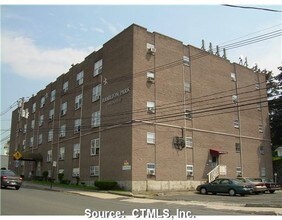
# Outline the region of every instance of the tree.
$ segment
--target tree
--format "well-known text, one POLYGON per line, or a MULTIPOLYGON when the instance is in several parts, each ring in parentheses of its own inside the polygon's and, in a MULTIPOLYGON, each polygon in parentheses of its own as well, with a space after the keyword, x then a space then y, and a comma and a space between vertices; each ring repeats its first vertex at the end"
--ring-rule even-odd
POLYGON ((271 71, 266 72, 267 85, 267 89, 269 100, 268 99, 269 109, 269 114, 270 124, 271 134, 272 148, 274 151, 277 147, 282 146, 282 93, 282 66, 278 67, 280 73, 277 75, 275 77, 271 71))

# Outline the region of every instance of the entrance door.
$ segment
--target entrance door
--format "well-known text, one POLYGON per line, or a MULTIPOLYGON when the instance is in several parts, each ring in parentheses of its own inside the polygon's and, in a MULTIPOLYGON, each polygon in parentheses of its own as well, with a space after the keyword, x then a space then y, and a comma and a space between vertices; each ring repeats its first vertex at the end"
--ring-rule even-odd
POLYGON ((212 155, 212 161, 211 166, 213 170, 218 164, 218 156, 216 155, 212 155))

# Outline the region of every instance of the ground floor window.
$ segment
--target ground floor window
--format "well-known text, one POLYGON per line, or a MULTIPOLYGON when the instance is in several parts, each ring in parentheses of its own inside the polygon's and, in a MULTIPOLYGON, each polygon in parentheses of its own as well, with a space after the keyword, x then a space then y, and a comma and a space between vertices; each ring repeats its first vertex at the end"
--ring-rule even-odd
POLYGON ((147 163, 147 174, 150 175, 154 176, 155 174, 155 163, 147 163))

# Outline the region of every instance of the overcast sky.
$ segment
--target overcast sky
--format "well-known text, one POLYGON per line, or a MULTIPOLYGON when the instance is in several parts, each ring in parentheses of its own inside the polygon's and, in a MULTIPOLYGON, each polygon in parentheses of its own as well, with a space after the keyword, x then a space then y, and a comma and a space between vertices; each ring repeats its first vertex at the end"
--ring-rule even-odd
MULTIPOLYGON (((105 6, 91 5, 82 6, 78 5, 47 6, 17 5, 10 6, 2 5, 1 10, 1 115, 16 101, 21 97, 30 97, 56 79, 60 75, 67 72, 72 64, 83 61, 85 57, 93 51, 99 48, 110 39, 133 23, 143 26, 151 32, 155 31, 177 39, 184 43, 200 47, 203 38, 207 44, 212 41, 213 46, 231 43, 261 35, 281 29, 281 13, 259 10, 244 9, 227 7, 220 5, 192 5, 170 6, 158 5, 154 6, 138 5, 133 6, 117 5, 109 5, 105 6)), ((240 56, 247 56, 250 68, 256 63, 261 69, 265 68, 278 73, 277 67, 282 65, 281 46, 281 36, 268 40, 227 51, 227 57, 233 62, 238 62, 240 56)), ((11 110, 1 116, 1 140, 9 135, 11 110)), ((282 10, 281 5, 251 5, 255 6, 277 10, 282 10)))

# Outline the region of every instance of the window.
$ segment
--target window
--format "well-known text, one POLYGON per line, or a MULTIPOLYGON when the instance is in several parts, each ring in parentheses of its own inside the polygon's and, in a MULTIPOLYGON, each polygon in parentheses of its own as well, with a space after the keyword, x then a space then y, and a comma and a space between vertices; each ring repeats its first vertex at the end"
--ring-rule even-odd
POLYGON ((92 97, 92 102, 94 102, 100 99, 101 93, 101 84, 98 85, 93 88, 92 97))
POLYGON ((99 176, 99 175, 100 171, 99 173, 100 169, 99 166, 90 166, 90 176, 99 176))
POLYGON ((56 94, 56 90, 52 90, 51 93, 50 102, 53 102, 55 99, 56 94))
POLYGON ((54 109, 51 109, 49 112, 49 121, 53 121, 54 117, 54 109))
POLYGON ((187 66, 189 66, 189 57, 185 56, 183 56, 183 64, 187 66))
POLYGON ((74 144, 73 149, 73 158, 79 158, 80 150, 80 144, 74 144))
POLYGON ((36 103, 33 103, 32 108, 32 112, 33 114, 36 110, 36 103))
POLYGON ((185 119, 190 120, 192 119, 192 114, 191 110, 186 109, 184 115, 185 115, 185 119))
POLYGON ((155 81, 155 76, 154 72, 147 72, 147 82, 154 83, 155 81))
POLYGON ((94 64, 94 76, 96 76, 102 73, 102 59, 98 61, 94 64))
POLYGON ((193 175, 193 165, 186 165, 186 175, 192 177, 193 175))
POLYGON ((28 147, 33 147, 34 143, 34 137, 30 137, 30 146, 28 147))
POLYGON ((27 131, 27 124, 24 124, 23 134, 24 133, 28 132, 27 131))
POLYGON ((23 140, 22 147, 23 145, 23 150, 25 150, 26 146, 26 140, 23 140))
POLYGON ((82 70, 81 72, 77 74, 76 79, 78 85, 84 84, 83 83, 83 79, 84 73, 82 70))
POLYGON ((82 94, 81 94, 77 96, 76 95, 75 102, 75 110, 79 109, 80 107, 81 109, 82 103, 82 94))
POLYGON ((79 133, 81 129, 81 119, 76 119, 74 123, 74 133, 79 133))
POLYGON ((31 129, 34 129, 35 125, 35 121, 34 118, 31 122, 31 129))
POLYGON ((184 82, 184 89, 185 93, 190 93, 191 91, 191 84, 188 82, 184 82))
POLYGON ((45 104, 45 97, 44 95, 41 99, 40 106, 40 108, 43 108, 45 104))
POLYGON ((58 172, 60 174, 64 173, 64 169, 59 169, 58 172))
POLYGON ((38 139, 38 143, 39 145, 42 144, 43 139, 43 135, 41 134, 39 134, 38 139))
POLYGON ((265 154, 265 150, 264 146, 261 145, 259 148, 260 154, 263 155, 265 154))
POLYGON ((155 113, 155 102, 149 101, 147 101, 147 112, 150 113, 155 113))
POLYGON ((47 159, 46 160, 47 162, 51 162, 52 160, 52 150, 48 150, 47 155, 47 159))
POLYGON ((242 176, 242 172, 241 167, 236 167, 236 174, 239 178, 240 177, 242 176))
POLYGON ((266 175, 266 169, 267 168, 263 167, 261 169, 261 177, 265 177, 266 175))
POLYGON ((61 104, 61 116, 62 116, 66 115, 67 109, 67 102, 65 102, 61 104))
POLYGON ((236 95, 232 95, 232 101, 235 105, 238 101, 238 96, 236 95))
POLYGON ((44 117, 44 115, 40 115, 38 125, 41 126, 43 125, 44 117))
POLYGON ((261 103, 257 103, 257 110, 260 111, 262 110, 262 106, 261 103))
POLYGON ((147 163, 147 175, 155 175, 155 163, 147 163))
POLYGON ((65 94, 67 93, 68 89, 68 81, 66 81, 63 85, 63 89, 62 93, 65 94))
POLYGON ((234 128, 239 128, 239 121, 240 120, 236 119, 234 121, 234 128))
POLYGON ((155 133, 149 132, 147 132, 147 143, 150 144, 155 144, 155 133))
POLYGON ((236 80, 236 74, 235 73, 231 73, 231 80, 235 82, 236 80))
POLYGON ((192 137, 186 137, 185 140, 185 146, 188 147, 192 148, 192 142, 193 144, 192 139, 192 137))
POLYGON ((147 53, 153 55, 157 52, 156 51, 155 45, 148 43, 147 44, 147 53))
POLYGON ((260 86, 258 82, 256 82, 255 85, 255 89, 258 90, 260 89, 260 86))
POLYGON ((50 129, 48 133, 48 142, 54 141, 53 140, 53 129, 50 129))
POLYGON ((65 152, 65 147, 60 147, 59 150, 59 160, 64 160, 65 152))
POLYGON ((96 138, 98 139, 92 139, 91 142, 90 154, 91 156, 94 155, 99 155, 100 145, 100 138, 96 138))
POLYGON ((79 177, 80 174, 79 169, 80 168, 73 168, 72 175, 74 177, 79 177))
POLYGON ((65 137, 66 135, 66 125, 64 124, 65 125, 61 125, 60 130, 60 137, 65 137))
POLYGON ((240 143, 235 143, 235 151, 236 153, 240 153, 241 152, 241 148, 240 143))
POLYGON ((98 111, 93 113, 92 112, 91 125, 93 127, 99 127, 100 125, 100 111, 98 111))
POLYGON ((263 133, 263 125, 261 123, 259 126, 259 132, 262 133, 263 133))

